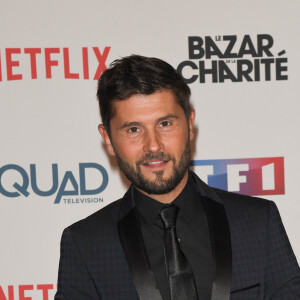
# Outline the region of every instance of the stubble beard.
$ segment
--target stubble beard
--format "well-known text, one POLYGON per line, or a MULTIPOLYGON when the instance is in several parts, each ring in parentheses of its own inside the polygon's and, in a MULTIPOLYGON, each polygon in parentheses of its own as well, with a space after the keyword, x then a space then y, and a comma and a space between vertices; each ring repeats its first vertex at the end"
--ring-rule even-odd
POLYGON ((149 194, 164 194, 168 193, 174 189, 181 181, 189 168, 191 156, 191 147, 189 138, 188 137, 185 148, 180 157, 180 158, 177 164, 175 157, 162 153, 164 152, 154 153, 149 152, 145 154, 141 159, 136 162, 136 169, 120 157, 115 148, 115 153, 119 168, 124 174, 129 181, 139 189, 149 194), (163 178, 164 174, 164 171, 154 171, 155 178, 154 180, 150 180, 145 177, 142 172, 141 167, 142 164, 150 160, 155 160, 168 161, 173 162, 173 171, 170 177, 165 179, 163 178))

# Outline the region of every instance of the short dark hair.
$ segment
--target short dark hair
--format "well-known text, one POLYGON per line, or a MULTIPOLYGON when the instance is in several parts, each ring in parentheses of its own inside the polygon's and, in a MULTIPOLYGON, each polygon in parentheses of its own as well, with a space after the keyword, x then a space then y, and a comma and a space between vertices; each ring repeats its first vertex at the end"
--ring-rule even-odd
POLYGON ((172 66, 164 61, 157 58, 147 57, 136 55, 132 55, 113 61, 108 69, 103 72, 98 81, 97 96, 99 102, 100 112, 103 124, 108 133, 110 134, 110 121, 113 116, 113 101, 125 100, 134 95, 149 95, 158 91, 171 90, 175 95, 179 105, 182 107, 187 118, 190 116, 191 110, 190 102, 189 101, 191 92, 189 87, 183 79, 172 66))

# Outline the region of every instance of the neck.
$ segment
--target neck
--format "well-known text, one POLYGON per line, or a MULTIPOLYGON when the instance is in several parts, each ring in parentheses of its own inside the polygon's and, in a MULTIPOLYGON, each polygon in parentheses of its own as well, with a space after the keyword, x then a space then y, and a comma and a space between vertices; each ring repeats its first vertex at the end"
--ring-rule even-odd
POLYGON ((187 182, 188 178, 188 172, 186 172, 184 176, 178 185, 171 191, 167 193, 163 194, 149 194, 142 190, 136 187, 140 192, 148 196, 157 201, 162 203, 167 204, 171 203, 174 199, 176 199, 179 194, 181 193, 185 186, 187 182))

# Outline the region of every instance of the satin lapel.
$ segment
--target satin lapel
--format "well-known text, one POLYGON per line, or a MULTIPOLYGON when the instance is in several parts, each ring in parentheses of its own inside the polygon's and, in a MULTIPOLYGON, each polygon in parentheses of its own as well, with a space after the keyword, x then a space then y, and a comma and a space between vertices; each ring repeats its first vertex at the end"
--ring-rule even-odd
POLYGON ((232 270, 232 262, 231 241, 229 227, 227 219, 223 205, 219 203, 215 202, 210 199, 205 198, 203 199, 206 208, 209 225, 211 236, 212 247, 216 265, 215 279, 213 283, 212 290, 212 295, 211 300, 225 300, 229 299, 230 295, 231 282, 232 270))
POLYGON ((122 206, 121 204, 120 218, 118 225, 120 240, 124 250, 135 287, 138 293, 140 300, 163 300, 156 286, 154 278, 150 268, 140 229, 133 198, 133 189, 131 188, 128 193, 124 196, 122 206))
POLYGON ((230 297, 231 282, 232 274, 232 254, 230 230, 224 206, 221 200, 215 192, 197 177, 193 175, 202 199, 207 215, 210 233, 213 254, 216 265, 215 277, 212 288, 212 295, 211 300, 228 300, 230 297))

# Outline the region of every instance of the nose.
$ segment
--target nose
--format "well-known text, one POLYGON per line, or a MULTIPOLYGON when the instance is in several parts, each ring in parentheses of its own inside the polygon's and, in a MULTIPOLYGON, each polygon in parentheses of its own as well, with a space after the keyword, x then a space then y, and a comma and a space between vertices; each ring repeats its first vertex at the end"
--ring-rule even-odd
POLYGON ((143 148, 144 152, 149 152, 156 153, 162 150, 162 144, 161 139, 159 135, 155 130, 151 131, 147 131, 144 138, 144 144, 143 148))

